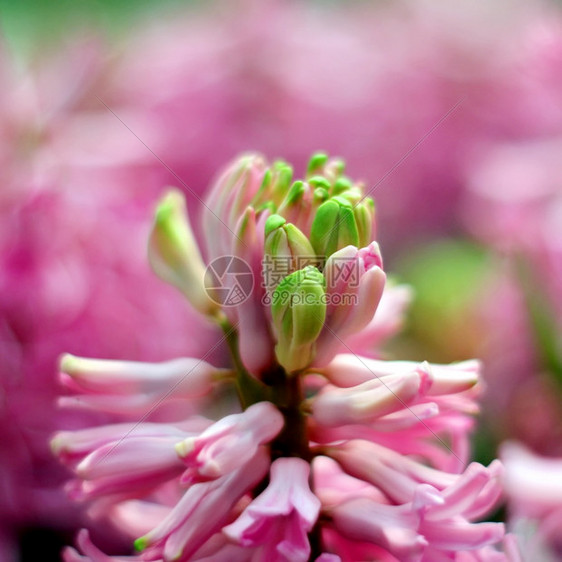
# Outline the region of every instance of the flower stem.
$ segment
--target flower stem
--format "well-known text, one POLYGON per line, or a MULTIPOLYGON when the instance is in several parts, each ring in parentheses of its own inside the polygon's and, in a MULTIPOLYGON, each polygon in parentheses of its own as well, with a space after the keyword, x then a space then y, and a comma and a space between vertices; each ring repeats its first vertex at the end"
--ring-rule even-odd
POLYGON ((301 408, 304 398, 300 375, 287 375, 282 368, 278 367, 277 379, 271 387, 271 400, 284 416, 285 422, 284 428, 272 443, 272 455, 274 459, 280 457, 298 457, 310 462, 312 457, 309 446, 308 440, 306 418, 301 408))
POLYGON ((260 382, 248 372, 243 363, 240 356, 238 342, 238 334, 236 330, 227 320, 222 320, 220 325, 225 335, 226 342, 230 352, 236 374, 235 383, 238 396, 243 410, 247 409, 251 405, 268 399, 268 390, 266 386, 260 382))
MULTIPOLYGON (((238 346, 238 335, 236 329, 225 319, 221 324, 232 359, 236 375, 236 389, 242 408, 245 409, 255 403, 266 400, 272 402, 282 414, 285 422, 282 430, 271 443, 271 454, 272 460, 282 457, 298 457, 310 463, 313 457, 309 444, 305 409, 303 406, 305 397, 302 386, 302 378, 300 373, 289 374, 278 364, 272 365, 270 369, 262 375, 263 382, 259 381, 248 372, 241 359, 238 346)), ((317 524, 309 535, 311 550, 310 560, 314 560, 322 553, 320 532, 320 528, 317 524)), ((264 488, 268 485, 266 480, 257 489, 264 488)), ((313 490, 312 478, 310 484, 313 490)))

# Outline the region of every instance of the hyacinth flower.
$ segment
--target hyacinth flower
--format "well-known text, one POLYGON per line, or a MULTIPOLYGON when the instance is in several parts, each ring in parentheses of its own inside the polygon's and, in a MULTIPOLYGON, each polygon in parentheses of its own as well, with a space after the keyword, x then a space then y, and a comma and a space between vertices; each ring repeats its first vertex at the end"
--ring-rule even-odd
POLYGON ((68 489, 77 499, 91 501, 91 513, 107 517, 133 540, 137 553, 129 558, 105 556, 82 531, 75 548, 65 549, 66 562, 124 560, 181 561, 355 561, 516 560, 514 548, 503 553, 497 546, 505 536, 502 523, 479 522, 496 504, 501 492, 502 463, 495 461, 488 467, 469 461, 468 438, 480 388, 480 363, 472 361, 448 365, 383 360, 375 353, 357 354, 354 349, 367 349, 368 335, 373 334, 373 348, 398 326, 408 292, 394 286, 385 296, 381 252, 374 240, 374 206, 361 185, 346 176, 343 161, 315 154, 303 179, 293 180, 293 168, 281 161, 269 165, 260 155, 243 155, 226 169, 211 190, 203 221, 210 240, 205 248, 196 248, 183 201, 175 191, 162 199, 150 238, 150 260, 159 276, 173 284, 209 322, 219 325, 232 360, 229 368, 217 368, 203 359, 184 358, 157 365, 62 357, 61 382, 78 395, 64 399, 63 406, 86 405, 104 412, 123 402, 122 424, 57 434, 52 441, 53 452, 77 474, 68 489), (157 409, 172 399, 184 405, 183 415, 172 421, 145 421, 157 409), (143 404, 147 409, 138 422, 140 410, 126 406, 143 404), (204 254, 214 275, 202 270, 204 254), (375 321, 379 302, 384 314, 375 321))

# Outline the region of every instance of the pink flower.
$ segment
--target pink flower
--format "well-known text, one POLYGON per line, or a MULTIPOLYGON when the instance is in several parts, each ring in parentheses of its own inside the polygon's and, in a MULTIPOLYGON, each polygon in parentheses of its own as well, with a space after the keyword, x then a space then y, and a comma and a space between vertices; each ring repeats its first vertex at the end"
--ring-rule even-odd
POLYGON ((340 354, 335 357, 331 363, 319 370, 330 382, 341 387, 351 387, 355 385, 375 380, 384 380, 391 375, 403 375, 414 372, 426 377, 428 382, 427 395, 434 396, 461 392, 469 389, 476 385, 479 379, 480 363, 475 360, 445 365, 430 364, 426 362, 418 363, 407 361, 386 361, 362 358, 354 354, 340 354))
POLYGON ((314 420, 323 426, 338 426, 368 422, 400 410, 415 400, 422 391, 425 380, 418 372, 412 372, 401 375, 389 376, 383 381, 377 379, 360 384, 350 388, 342 389, 327 384, 313 401, 312 405, 314 420))
POLYGON ((367 247, 359 249, 350 245, 329 256, 324 269, 326 279, 328 302, 326 323, 317 345, 318 349, 315 364, 323 365, 329 362, 345 345, 345 340, 364 329, 373 319, 383 293, 386 277, 382 269, 382 259, 378 245, 374 242, 367 247), (337 295, 346 295, 350 302, 342 302, 337 299, 337 295))
POLYGON ((193 481, 218 478, 247 463, 256 453, 259 446, 269 442, 279 433, 284 423, 283 417, 275 407, 269 402, 260 402, 249 407, 245 412, 224 417, 197 436, 187 437, 177 444, 175 448, 177 453, 189 467, 182 479, 186 481, 193 481))
MULTIPOLYGON (((47 461, 46 436, 59 421, 66 423, 70 414, 52 412, 54 359, 63 348, 77 354, 156 361, 179 355, 197 355, 216 334, 201 327, 192 331, 193 318, 177 313, 182 301, 150 278, 144 263, 145 218, 155 190, 170 182, 170 174, 150 151, 200 194, 219 160, 251 145, 273 154, 284 152, 302 168, 306 152, 320 145, 349 155, 354 167, 377 189, 378 215, 388 245, 408 247, 420 232, 455 230, 464 204, 460 196, 467 152, 489 138, 517 138, 559 135, 562 121, 559 103, 560 69, 559 13, 551 6, 528 5, 520 11, 493 5, 488 13, 467 4, 436 10, 412 4, 372 9, 362 5, 340 10, 298 5, 256 4, 251 10, 201 11, 163 23, 153 21, 124 42, 125 54, 106 68, 97 43, 74 47, 13 83, 16 72, 2 62, 0 157, 4 198, 0 224, 2 309, 1 344, 6 366, 1 382, 9 401, 3 419, 10 456, 3 474, 7 489, 17 490, 26 501, 6 502, 7 521, 30 505, 47 523, 63 509, 46 509, 29 494, 47 461), (96 95, 130 127, 130 131, 96 99, 96 95), (411 111, 411 91, 417 92, 417 111, 411 111), (148 74, 159 88, 143 88, 148 74)), ((271 356, 271 333, 256 307, 242 311, 241 354, 249 371, 262 375, 271 356)), ((369 327, 345 341, 351 350, 374 355, 379 311, 369 327)), ((290 220, 310 225, 310 189, 299 207, 290 209, 290 220)), ((235 219, 249 202, 226 199, 235 219)), ((225 241, 212 229, 220 224, 204 223, 213 235, 211 243, 225 241)))
POLYGON ((90 499, 107 495, 115 495, 119 497, 136 497, 177 476, 181 473, 183 466, 174 449, 174 445, 177 441, 178 436, 156 437, 125 438, 121 441, 115 441, 98 448, 83 459, 74 469, 79 479, 66 489, 74 499, 90 499))
POLYGON ((475 518, 482 513, 489 511, 499 499, 501 491, 500 480, 502 473, 501 464, 496 461, 487 469, 476 463, 472 463, 462 475, 436 470, 413 459, 397 453, 387 448, 363 440, 351 440, 344 444, 328 448, 330 456, 342 466, 348 474, 369 482, 384 492, 391 502, 402 503, 409 501, 420 483, 429 484, 440 491, 459 486, 463 479, 469 479, 468 475, 474 473, 479 482, 484 482, 484 488, 473 508, 479 510, 470 514, 475 518))
POLYGON ((74 467, 99 448, 104 447, 113 443, 118 443, 127 438, 172 438, 178 442, 188 434, 195 434, 209 426, 211 422, 203 418, 194 418, 180 424, 174 425, 168 425, 160 423, 129 423, 113 424, 74 431, 65 431, 57 433, 51 441, 51 448, 53 452, 62 461, 69 466, 74 467))
POLYGON ((416 495, 414 502, 399 506, 383 505, 366 498, 352 499, 333 508, 330 513, 335 529, 344 536, 355 541, 364 541, 379 545, 397 558, 406 562, 420 559, 428 543, 421 534, 417 532, 421 519, 420 514, 421 510, 438 499, 432 496, 432 488, 428 486, 420 488, 416 495))
POLYGON ((311 429, 315 439, 322 443, 356 437, 379 443, 405 454, 422 455, 427 461, 443 470, 460 470, 464 465, 469 452, 468 433, 473 421, 466 415, 477 412, 475 397, 479 391, 477 383, 479 364, 473 361, 445 366, 424 363, 381 361, 350 355, 340 355, 328 367, 319 370, 330 380, 343 384, 343 388, 326 383, 311 403, 312 414, 311 429), (450 441, 451 448, 435 447, 430 441, 437 436, 439 445, 450 441), (399 439, 389 438, 389 431, 401 436, 399 439), (424 434, 431 438, 429 442, 419 438, 424 434))
POLYGON ((308 483, 310 467, 304 460, 295 458, 280 458, 271 463, 270 482, 266 490, 250 503, 235 522, 224 528, 223 532, 229 537, 244 546, 261 547, 260 558, 273 562, 280 562, 292 560, 306 562, 311 554, 307 534, 312 530, 320 511, 320 501, 311 491, 308 483))
POLYGON ((479 549, 486 545, 497 543, 503 536, 503 525, 498 523, 486 523, 472 524, 457 517, 462 511, 462 502, 469 504, 474 498, 473 494, 481 489, 481 484, 476 485, 466 482, 464 488, 441 494, 434 488, 426 484, 420 485, 416 490, 411 502, 400 506, 380 504, 368 499, 352 499, 333 508, 331 512, 334 527, 344 535, 351 539, 372 542, 380 545, 401 560, 433 560, 440 556, 447 555, 451 556, 457 551, 479 549), (435 557, 430 552, 438 553, 435 557))
POLYGON ((406 457, 364 441, 351 441, 326 450, 337 461, 348 474, 369 482, 383 492, 391 503, 401 505, 400 509, 382 504, 374 499, 350 500, 342 502, 334 507, 335 525, 348 537, 377 543, 404 559, 418 559, 428 546, 437 551, 450 551, 475 549, 498 542, 504 534, 502 524, 475 524, 471 522, 490 510, 496 503, 501 493, 500 481, 501 465, 495 463, 487 469, 475 463, 469 466, 462 475, 454 475, 435 470, 406 457), (387 517, 394 522, 389 525, 397 527, 394 533, 378 526, 389 526, 387 517), (358 521, 364 521, 363 531, 359 531, 358 521))

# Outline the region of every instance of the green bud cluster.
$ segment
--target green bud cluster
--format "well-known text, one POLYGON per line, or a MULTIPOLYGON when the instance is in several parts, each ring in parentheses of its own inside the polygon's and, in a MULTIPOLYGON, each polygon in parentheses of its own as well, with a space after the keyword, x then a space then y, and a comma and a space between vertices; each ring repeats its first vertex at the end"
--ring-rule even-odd
POLYGON ((320 298, 325 288, 323 276, 316 267, 321 267, 329 256, 348 245, 364 247, 371 243, 375 211, 373 199, 363 197, 363 185, 354 182, 345 175, 345 163, 338 159, 330 159, 326 153, 316 153, 310 158, 304 180, 293 180, 293 169, 283 161, 276 161, 266 172, 261 186, 252 203, 257 212, 268 210, 269 216, 265 223, 264 262, 264 285, 272 300, 272 314, 277 340, 276 353, 278 361, 289 372, 305 368, 314 358, 314 343, 322 328, 326 313, 325 299, 320 298), (275 263, 276 277, 271 281, 266 269, 275 263))
MULTIPOLYGON (((230 247, 256 271, 261 251, 255 252, 263 235, 262 273, 266 299, 262 303, 272 302, 271 311, 277 341, 276 354, 279 362, 289 373, 305 368, 314 358, 314 343, 323 327, 326 311, 325 284, 321 271, 327 258, 348 245, 365 248, 371 241, 375 214, 373 199, 363 197, 363 186, 345 175, 345 162, 319 152, 309 159, 304 178, 295 180, 293 167, 281 159, 269 164, 259 154, 245 154, 232 164, 220 177, 209 199, 212 211, 234 235, 232 243, 215 236, 211 229, 207 231, 211 252, 217 255, 230 247), (273 278, 268 278, 267 264, 275 270, 273 278)), ((149 247, 151 265, 158 275, 181 290, 196 309, 206 315, 223 318, 217 304, 209 298, 204 287, 205 267, 192 232, 182 193, 173 190, 163 198, 156 212, 149 247)))
POLYGON ((293 168, 283 160, 275 161, 265 172, 261 186, 250 203, 257 213, 267 210, 271 214, 278 214, 299 228, 310 239, 315 252, 326 259, 332 253, 349 244, 364 246, 370 242, 375 216, 375 207, 372 199, 363 195, 364 185, 354 182, 345 175, 345 163, 339 159, 330 159, 326 153, 315 153, 309 161, 304 180, 294 180, 293 168))
MULTIPOLYGON (((248 262, 254 272, 259 267, 258 260, 262 257, 262 271, 266 298, 261 303, 271 303, 271 315, 277 343, 275 350, 278 362, 289 372, 299 371, 309 365, 314 358, 315 342, 323 328, 326 315, 326 285, 322 270, 326 259, 346 246, 364 247, 371 243, 375 212, 373 200, 363 196, 363 186, 345 176, 345 164, 342 160, 330 158, 324 153, 316 153, 309 159, 304 179, 295 179, 293 169, 286 161, 278 160, 269 165, 261 155, 244 154, 224 172, 209 200, 214 215, 218 214, 234 236, 233 243, 213 244, 213 240, 222 240, 208 232, 211 245, 216 254, 229 247, 240 257, 248 262), (274 279, 268 280, 266 268, 269 263, 275 270, 274 279), (263 235, 263 257, 259 249, 263 235)), ((161 200, 155 216, 149 246, 149 256, 152 267, 158 275, 181 290, 196 309, 221 321, 224 317, 217 304, 210 299, 204 287, 205 267, 190 225, 184 197, 178 190, 172 190, 161 200)))

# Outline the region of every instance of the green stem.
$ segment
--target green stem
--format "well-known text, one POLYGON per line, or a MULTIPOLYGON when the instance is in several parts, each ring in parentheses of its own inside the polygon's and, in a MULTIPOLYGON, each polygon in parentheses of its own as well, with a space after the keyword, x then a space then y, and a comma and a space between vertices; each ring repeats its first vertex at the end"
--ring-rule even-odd
MULTIPOLYGON (((283 368, 277 364, 273 365, 262 377, 263 383, 259 381, 248 372, 241 359, 239 351, 237 330, 226 320, 219 323, 223 331, 232 359, 236 375, 235 381, 237 392, 241 405, 244 410, 254 403, 265 401, 270 401, 275 405, 284 417, 284 425, 282 430, 271 443, 271 454, 272 460, 282 457, 296 457, 301 458, 310 463, 313 457, 309 446, 306 413, 303 407, 305 398, 302 386, 302 378, 300 373, 287 374, 283 368)), ((317 523, 309 535, 311 547, 311 555, 310 560, 314 560, 322 553, 320 527, 317 523)), ((267 486, 267 478, 257 488, 258 492, 267 486)), ((312 476, 310 485, 313 491, 312 476)))
POLYGON ((283 369, 279 366, 277 381, 272 386, 272 401, 282 414, 285 420, 284 428, 272 443, 272 458, 287 457, 298 457, 310 462, 312 457, 308 442, 306 417, 301 408, 304 398, 300 375, 287 375, 283 369))
POLYGON ((238 334, 236 330, 227 320, 223 320, 220 325, 225 335, 226 342, 230 352, 236 374, 235 384, 238 396, 243 410, 247 409, 251 405, 268 399, 267 395, 268 391, 267 387, 261 383, 247 371, 240 357, 238 342, 238 334))

